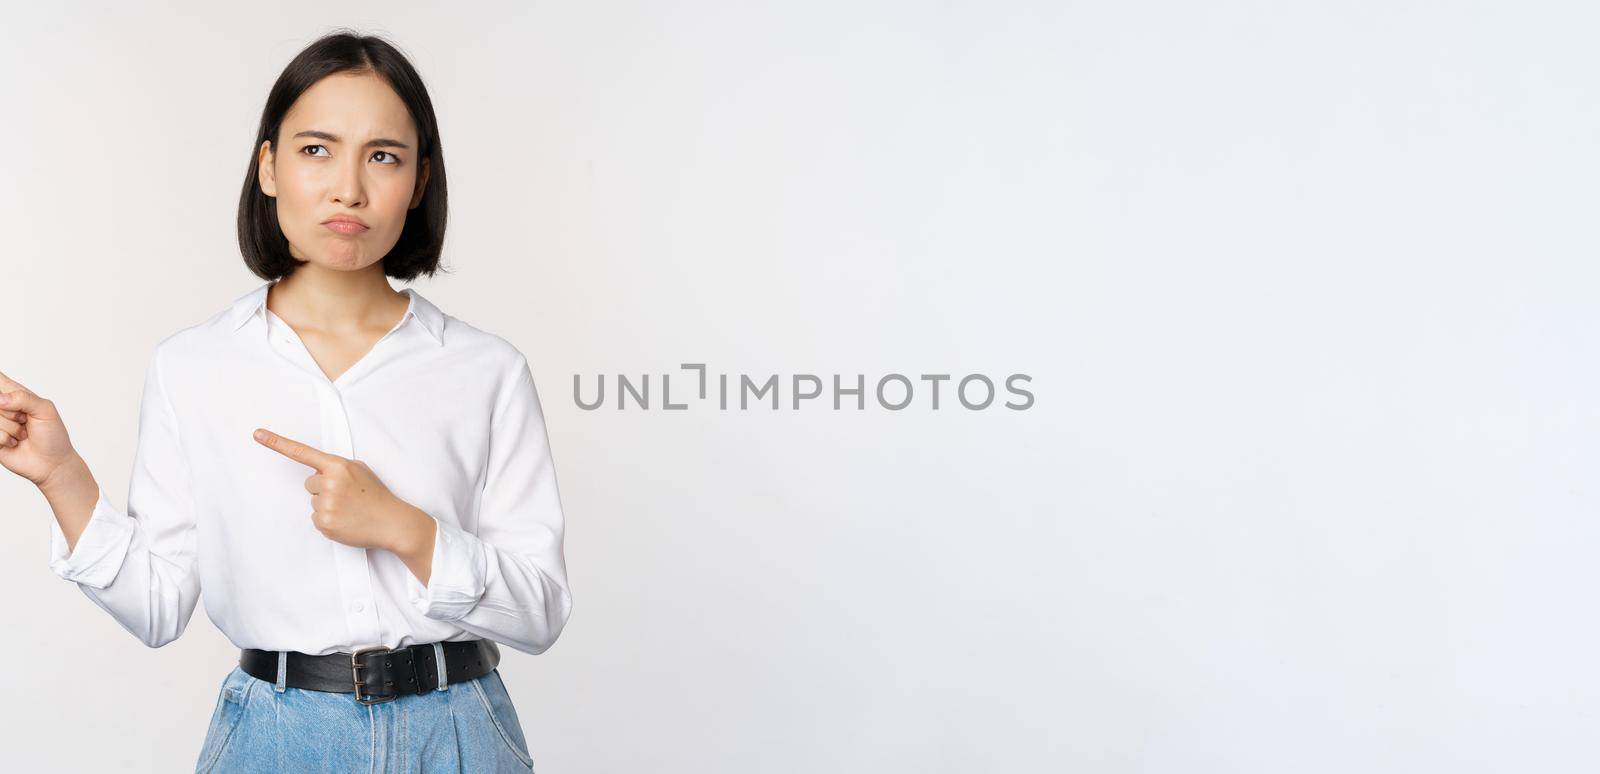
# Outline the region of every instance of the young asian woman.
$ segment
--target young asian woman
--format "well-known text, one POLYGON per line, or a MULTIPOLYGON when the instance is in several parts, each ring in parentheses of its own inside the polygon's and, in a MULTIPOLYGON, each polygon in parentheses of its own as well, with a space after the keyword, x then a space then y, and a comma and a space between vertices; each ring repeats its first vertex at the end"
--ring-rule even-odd
POLYGON ((57 404, 0 373, 0 465, 38 486, 54 513, 50 566, 148 646, 159 647, 181 636, 203 591, 208 616, 242 653, 224 678, 196 765, 196 771, 532 771, 532 756, 498 668, 499 643, 536 656, 553 646, 570 617, 572 601, 563 548, 565 524, 544 417, 528 359, 508 341, 446 313, 413 288, 394 290, 388 279, 409 281, 438 270, 446 221, 446 177, 437 123, 424 82, 402 52, 382 38, 340 31, 313 42, 287 65, 267 97, 240 202, 237 225, 245 265, 265 282, 155 345, 145 372, 135 462, 125 510, 108 499, 71 442, 57 404))

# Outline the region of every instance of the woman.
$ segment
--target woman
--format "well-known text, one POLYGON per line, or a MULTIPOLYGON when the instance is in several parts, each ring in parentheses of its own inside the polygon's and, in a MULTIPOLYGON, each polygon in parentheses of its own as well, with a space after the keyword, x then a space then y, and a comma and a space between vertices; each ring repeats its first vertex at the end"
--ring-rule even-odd
POLYGON ((239 208, 240 242, 246 266, 266 281, 209 318, 160 340, 149 361, 143 389, 137 451, 125 512, 104 496, 52 402, 0 373, 0 464, 37 485, 55 513, 51 566, 148 646, 162 646, 181 635, 204 588, 207 615, 242 653, 223 682, 196 771, 530 771, 533 765, 514 709, 497 670, 498 642, 533 655, 552 647, 573 606, 563 554, 564 521, 542 412, 527 361, 513 344, 444 313, 413 289, 392 290, 387 277, 408 280, 437 270, 446 220, 445 172, 435 117, 421 78, 402 54, 382 39, 340 32, 315 41, 289 64, 268 95, 239 208))

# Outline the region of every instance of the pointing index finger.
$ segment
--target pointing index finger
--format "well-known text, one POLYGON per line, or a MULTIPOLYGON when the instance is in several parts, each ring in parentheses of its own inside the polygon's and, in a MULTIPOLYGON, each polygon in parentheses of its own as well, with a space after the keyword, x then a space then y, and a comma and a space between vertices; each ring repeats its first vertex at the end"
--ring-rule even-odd
POLYGON ((14 390, 25 387, 24 386, 7 376, 4 372, 0 372, 0 391, 4 391, 8 392, 14 390))
POLYGON ((341 458, 308 445, 282 436, 259 427, 253 435, 254 439, 263 445, 291 459, 316 469, 319 473, 325 472, 329 464, 341 458))

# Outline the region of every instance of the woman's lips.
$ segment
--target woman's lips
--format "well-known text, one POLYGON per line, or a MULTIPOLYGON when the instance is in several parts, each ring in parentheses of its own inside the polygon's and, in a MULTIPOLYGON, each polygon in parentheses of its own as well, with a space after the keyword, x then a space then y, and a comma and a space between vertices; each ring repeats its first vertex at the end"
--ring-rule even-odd
POLYGON ((331 221, 323 224, 328 228, 338 233, 345 235, 352 235, 364 232, 369 229, 367 227, 353 222, 345 221, 331 221))

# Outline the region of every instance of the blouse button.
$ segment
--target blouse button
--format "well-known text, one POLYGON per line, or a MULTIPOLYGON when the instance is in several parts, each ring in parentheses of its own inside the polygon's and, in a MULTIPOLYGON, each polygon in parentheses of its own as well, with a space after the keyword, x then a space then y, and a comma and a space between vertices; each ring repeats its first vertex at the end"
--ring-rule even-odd
POLYGON ((357 600, 351 606, 353 611, 359 613, 365 611, 365 605, 363 601, 357 600))

